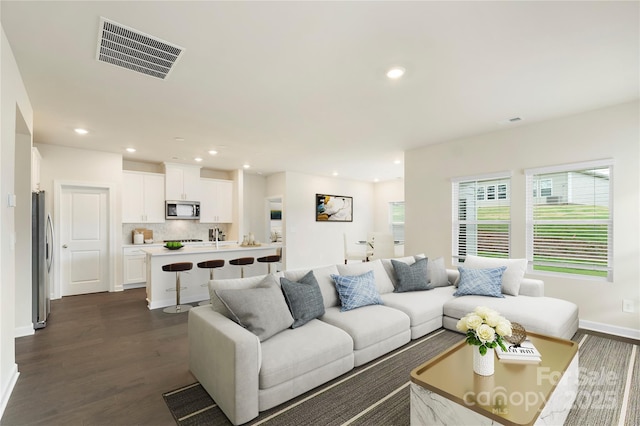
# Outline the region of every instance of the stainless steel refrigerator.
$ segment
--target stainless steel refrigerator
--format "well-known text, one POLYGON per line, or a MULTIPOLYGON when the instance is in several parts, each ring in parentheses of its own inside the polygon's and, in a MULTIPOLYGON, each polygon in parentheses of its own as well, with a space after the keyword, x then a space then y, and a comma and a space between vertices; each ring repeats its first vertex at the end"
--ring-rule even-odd
POLYGON ((53 245, 54 235, 51 217, 46 211, 45 202, 45 191, 32 192, 32 287, 33 303, 32 308, 34 329, 42 328, 46 326, 46 322, 50 311, 50 287, 49 282, 52 277, 53 255, 53 245))

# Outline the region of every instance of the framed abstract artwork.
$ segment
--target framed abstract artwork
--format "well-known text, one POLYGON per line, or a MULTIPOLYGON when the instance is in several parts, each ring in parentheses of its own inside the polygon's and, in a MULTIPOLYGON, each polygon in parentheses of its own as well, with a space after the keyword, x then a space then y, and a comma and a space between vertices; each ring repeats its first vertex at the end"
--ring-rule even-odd
POLYGON ((324 194, 316 194, 316 221, 329 222, 333 221, 344 222, 353 222, 353 197, 324 194))

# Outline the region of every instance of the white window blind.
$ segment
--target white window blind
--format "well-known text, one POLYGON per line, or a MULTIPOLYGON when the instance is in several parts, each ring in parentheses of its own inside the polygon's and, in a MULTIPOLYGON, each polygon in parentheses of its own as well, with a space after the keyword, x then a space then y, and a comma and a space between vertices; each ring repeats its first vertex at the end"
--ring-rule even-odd
POLYGON ((452 183, 452 251, 453 264, 462 263, 467 255, 506 258, 510 257, 510 230, 511 226, 510 209, 510 177, 507 173, 454 179, 452 183))
POLYGON ((611 159, 593 162, 525 170, 527 190, 526 212, 527 216, 527 256, 530 270, 565 275, 589 276, 612 280, 612 229, 613 225, 612 202, 613 169, 611 159))
POLYGON ((404 233, 405 217, 405 206, 404 202, 390 202, 389 205, 390 211, 389 215, 391 232, 393 236, 394 240, 404 241, 405 237, 404 233))

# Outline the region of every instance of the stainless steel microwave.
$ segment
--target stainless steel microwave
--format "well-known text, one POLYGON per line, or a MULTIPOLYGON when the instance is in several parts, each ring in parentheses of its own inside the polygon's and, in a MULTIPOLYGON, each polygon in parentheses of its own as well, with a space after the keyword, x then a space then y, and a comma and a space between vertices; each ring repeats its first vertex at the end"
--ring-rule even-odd
POLYGON ((166 206, 165 211, 166 215, 166 219, 200 219, 200 202, 194 201, 166 201, 166 206))

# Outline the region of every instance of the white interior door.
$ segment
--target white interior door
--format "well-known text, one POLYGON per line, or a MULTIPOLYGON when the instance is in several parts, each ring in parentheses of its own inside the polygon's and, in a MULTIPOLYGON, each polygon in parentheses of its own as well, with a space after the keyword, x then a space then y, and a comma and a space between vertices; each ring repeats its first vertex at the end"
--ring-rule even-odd
POLYGON ((61 284, 62 296, 109 291, 109 249, 108 189, 104 188, 64 187, 61 194, 60 215, 60 248, 61 284))

